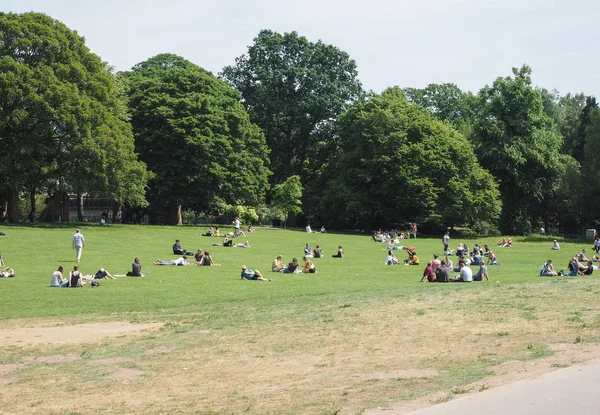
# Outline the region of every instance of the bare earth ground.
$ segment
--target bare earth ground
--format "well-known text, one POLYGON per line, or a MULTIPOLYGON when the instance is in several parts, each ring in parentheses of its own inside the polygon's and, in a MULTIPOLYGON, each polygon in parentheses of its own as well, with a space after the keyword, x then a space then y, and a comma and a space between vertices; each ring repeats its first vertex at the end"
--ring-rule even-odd
POLYGON ((0 414, 91 413, 241 413, 338 414, 386 413, 382 408, 392 408, 400 413, 445 401, 463 393, 473 393, 571 365, 584 364, 600 358, 600 308, 598 300, 600 286, 573 282, 568 288, 573 292, 566 297, 560 284, 446 293, 438 296, 416 296, 339 305, 333 304, 305 312, 293 319, 271 319, 252 309, 237 311, 249 320, 232 328, 208 328, 202 313, 164 322, 138 324, 118 322, 60 325, 44 320, 9 320, 0 322, 0 414))

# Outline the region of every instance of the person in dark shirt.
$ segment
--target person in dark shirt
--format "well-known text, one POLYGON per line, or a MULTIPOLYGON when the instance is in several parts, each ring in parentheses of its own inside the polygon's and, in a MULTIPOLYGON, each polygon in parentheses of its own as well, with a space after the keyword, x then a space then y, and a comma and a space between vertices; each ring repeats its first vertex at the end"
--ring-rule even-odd
POLYGON ((132 271, 127 273, 126 275, 128 276, 139 277, 145 277, 146 275, 142 273, 142 266, 140 262, 139 258, 135 257, 133 265, 132 263, 132 271))

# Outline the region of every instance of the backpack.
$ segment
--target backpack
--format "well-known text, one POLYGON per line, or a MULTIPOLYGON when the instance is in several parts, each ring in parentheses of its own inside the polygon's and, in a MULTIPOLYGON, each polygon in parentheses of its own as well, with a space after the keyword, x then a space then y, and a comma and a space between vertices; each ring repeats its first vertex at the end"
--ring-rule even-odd
POLYGON ((91 283, 91 287, 96 287, 100 286, 100 283, 95 281, 92 281, 91 283))

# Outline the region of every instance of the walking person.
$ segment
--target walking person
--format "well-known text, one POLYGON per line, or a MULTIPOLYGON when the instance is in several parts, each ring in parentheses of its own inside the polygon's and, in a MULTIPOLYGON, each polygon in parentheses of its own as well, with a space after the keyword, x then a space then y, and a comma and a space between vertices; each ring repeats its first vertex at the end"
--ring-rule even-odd
POLYGON ((73 234, 72 246, 76 251, 76 260, 78 263, 80 262, 82 250, 85 246, 85 239, 83 235, 81 234, 80 229, 76 229, 76 231, 74 235, 73 234))

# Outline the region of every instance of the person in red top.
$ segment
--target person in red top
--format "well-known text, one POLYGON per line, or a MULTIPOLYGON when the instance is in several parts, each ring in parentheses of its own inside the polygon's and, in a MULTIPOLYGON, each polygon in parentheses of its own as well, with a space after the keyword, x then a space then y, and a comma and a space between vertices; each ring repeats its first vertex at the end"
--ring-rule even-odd
POLYGON ((416 239, 417 235, 417 227, 416 223, 413 223, 412 227, 412 231, 414 239, 416 239))
POLYGON ((431 261, 427 262, 427 266, 424 271, 421 279, 420 282, 424 282, 425 278, 429 282, 434 282, 436 281, 436 277, 433 270, 431 261))

